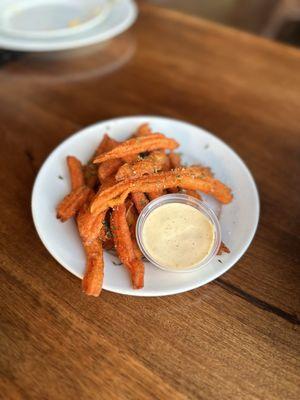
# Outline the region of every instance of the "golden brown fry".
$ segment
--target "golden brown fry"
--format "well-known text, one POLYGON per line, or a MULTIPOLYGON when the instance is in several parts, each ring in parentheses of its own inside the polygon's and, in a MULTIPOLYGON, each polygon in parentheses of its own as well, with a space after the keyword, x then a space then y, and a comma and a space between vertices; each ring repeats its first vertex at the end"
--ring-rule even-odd
POLYGON ((199 190, 204 192, 213 196, 222 203, 227 204, 232 200, 231 189, 218 180, 211 177, 202 172, 203 168, 199 167, 188 167, 165 172, 163 172, 139 178, 135 180, 122 181, 107 189, 101 192, 98 192, 91 205, 91 213, 98 213, 109 207, 113 207, 124 202, 129 193, 141 192, 149 192, 162 190, 178 186, 184 189, 199 190))
POLYGON ((69 171, 71 183, 71 189, 73 190, 79 187, 84 185, 84 179, 81 162, 75 157, 73 156, 67 156, 67 163, 69 171))
POLYGON ((81 208, 90 197, 92 192, 93 193, 91 189, 85 186, 81 186, 76 189, 72 190, 72 192, 66 196, 64 198, 58 205, 56 211, 57 209, 57 218, 63 222, 74 216, 81 208))
POLYGON ((136 193, 132 193, 131 196, 132 199, 139 214, 142 210, 149 202, 146 196, 143 192, 134 192, 136 193))
POLYGON ((130 272, 133 286, 136 290, 143 287, 144 273, 144 266, 141 260, 137 259, 136 256, 133 243, 131 237, 130 231, 126 219, 126 208, 125 204, 120 204, 113 209, 111 216, 111 224, 110 224, 113 235, 115 246, 117 252, 121 262, 127 267, 130 272))
POLYGON ((97 239, 87 244, 86 242, 84 245, 85 250, 87 259, 86 264, 86 270, 82 282, 82 290, 88 295, 97 297, 101 292, 102 287, 103 283, 104 270, 103 251, 101 240, 97 239))
POLYGON ((115 178, 118 181, 126 179, 135 179, 143 175, 148 174, 152 174, 168 168, 169 162, 168 156, 162 151, 153 151, 148 156, 133 163, 126 163, 121 166, 116 174, 115 178))
POLYGON ((126 156, 140 153, 148 151, 163 149, 176 149, 179 145, 174 139, 170 139, 161 134, 156 133, 149 136, 142 136, 137 138, 133 138, 126 141, 120 144, 114 149, 99 156, 95 158, 94 163, 100 163, 110 159, 121 158, 126 156))

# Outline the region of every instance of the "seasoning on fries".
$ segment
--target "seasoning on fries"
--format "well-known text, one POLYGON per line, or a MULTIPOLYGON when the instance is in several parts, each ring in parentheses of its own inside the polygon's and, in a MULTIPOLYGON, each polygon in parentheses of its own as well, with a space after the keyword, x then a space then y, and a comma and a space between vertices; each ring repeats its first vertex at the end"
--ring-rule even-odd
MULTIPOLYGON (((119 142, 105 134, 102 140, 87 165, 83 166, 75 156, 67 156, 67 163, 69 170, 71 185, 71 191, 57 206, 57 217, 63 222, 75 216, 79 233, 86 255, 86 270, 82 283, 82 289, 87 295, 98 296, 101 292, 104 272, 103 249, 114 249, 123 265, 127 268, 131 277, 133 288, 138 289, 142 288, 144 284, 144 268, 141 251, 137 243, 135 235, 135 228, 138 216, 149 201, 165 194, 181 191, 191 196, 202 199, 198 191, 211 195, 224 204, 228 204, 232 199, 231 189, 215 178, 209 168, 201 166, 182 167, 180 154, 173 152, 179 146, 178 142, 160 133, 153 133, 148 124, 142 124, 131 137, 123 142, 119 142)), ((229 252, 228 248, 222 243, 220 252, 229 252)))

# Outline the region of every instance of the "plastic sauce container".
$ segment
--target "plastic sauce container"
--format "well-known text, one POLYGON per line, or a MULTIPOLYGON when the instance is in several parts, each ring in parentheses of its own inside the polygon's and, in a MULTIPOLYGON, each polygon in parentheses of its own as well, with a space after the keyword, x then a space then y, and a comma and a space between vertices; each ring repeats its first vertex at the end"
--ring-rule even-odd
POLYGON ((162 269, 173 272, 188 272, 195 271, 211 261, 218 252, 221 242, 221 235, 219 222, 213 211, 203 202, 193 197, 183 194, 169 194, 160 197, 150 202, 142 211, 139 216, 136 227, 136 233, 137 241, 142 252, 149 261, 156 266, 162 269))

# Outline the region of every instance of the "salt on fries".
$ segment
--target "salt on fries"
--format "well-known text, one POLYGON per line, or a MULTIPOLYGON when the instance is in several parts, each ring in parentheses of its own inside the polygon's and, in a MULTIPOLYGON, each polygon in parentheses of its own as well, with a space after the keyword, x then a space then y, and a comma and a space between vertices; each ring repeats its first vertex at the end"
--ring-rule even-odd
MULTIPOLYGON (((225 205, 232 200, 231 190, 225 185, 214 177, 210 169, 202 166, 182 167, 180 155, 172 151, 179 146, 178 142, 160 133, 153 133, 148 124, 142 124, 133 135, 123 143, 110 138, 106 133, 90 161, 84 167, 75 156, 68 156, 67 161, 71 184, 71 191, 57 206, 57 217, 63 222, 75 216, 79 233, 86 255, 86 269, 82 284, 83 291, 88 295, 99 296, 102 288, 104 267, 103 256, 103 249, 114 249, 123 265, 127 268, 131 277, 133 288, 138 289, 142 288, 144 284, 144 266, 141 252, 136 242, 135 229, 138 215, 149 201, 166 193, 183 192, 197 198, 202 198, 198 191, 211 195, 225 205)), ((229 252, 228 248, 222 243, 219 252, 229 252)))

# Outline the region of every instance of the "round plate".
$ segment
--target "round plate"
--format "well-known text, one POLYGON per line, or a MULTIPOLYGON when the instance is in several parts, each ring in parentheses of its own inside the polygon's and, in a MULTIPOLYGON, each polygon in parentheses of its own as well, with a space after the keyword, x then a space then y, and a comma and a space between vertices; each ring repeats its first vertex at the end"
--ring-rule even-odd
POLYGON ((92 27, 104 20, 108 13, 110 1, 104 0, 6 0, 2 0, 0 4, 0 28, 4 33, 22 38, 37 39, 46 39, 66 35, 76 34, 92 27))
POLYGON ((35 226, 42 241, 48 250, 57 261, 69 271, 81 279, 85 268, 85 258, 74 220, 63 223, 56 219, 55 209, 57 204, 70 190, 70 185, 66 162, 66 155, 75 155, 84 163, 88 161, 105 132, 118 140, 123 140, 133 133, 140 124, 148 121, 154 131, 162 132, 168 136, 176 139, 181 145, 179 150, 183 155, 183 161, 192 164, 199 163, 210 166, 217 177, 232 188, 235 199, 228 205, 222 206, 219 215, 222 234, 222 239, 230 249, 232 253, 219 256, 200 270, 193 272, 180 274, 164 271, 147 262, 145 264, 145 281, 144 288, 139 290, 132 289, 129 275, 124 267, 120 265, 117 258, 107 253, 104 254, 105 266, 105 272, 103 288, 114 292, 138 296, 156 296, 169 295, 194 289, 211 281, 225 272, 237 262, 247 249, 254 235, 257 226, 259 215, 259 199, 255 183, 247 167, 235 152, 223 142, 213 135, 200 128, 190 124, 169 118, 144 116, 119 118, 101 122, 86 128, 67 139, 52 152, 41 168, 36 179, 32 196, 32 212, 35 226))
POLYGON ((48 51, 58 51, 72 49, 95 44, 101 42, 108 40, 123 32, 133 24, 137 15, 137 8, 133 0, 116 0, 111 3, 111 6, 107 16, 104 21, 98 22, 96 26, 77 34, 45 39, 32 39, 16 37, 11 36, 2 32, 0 36, 0 48, 12 50, 37 52, 48 51))

